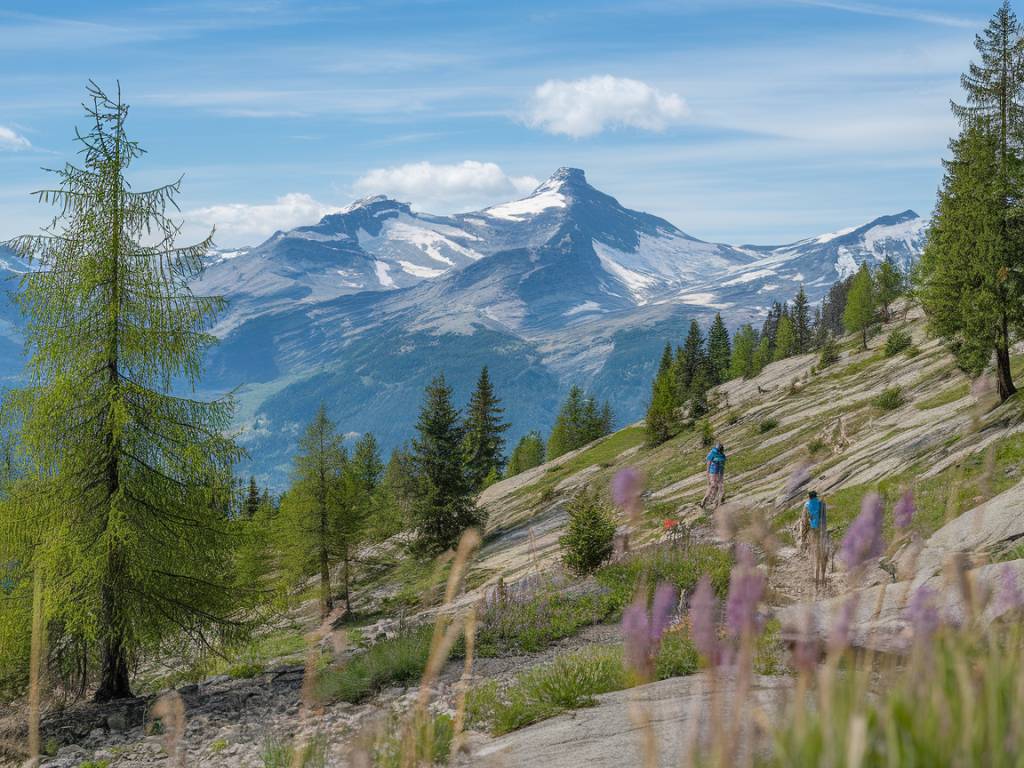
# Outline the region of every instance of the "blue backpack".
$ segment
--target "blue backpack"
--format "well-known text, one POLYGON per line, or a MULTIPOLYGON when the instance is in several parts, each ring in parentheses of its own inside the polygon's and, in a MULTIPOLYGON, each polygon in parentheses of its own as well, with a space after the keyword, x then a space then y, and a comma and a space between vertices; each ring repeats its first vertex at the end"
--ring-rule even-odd
POLYGON ((824 520, 825 516, 825 503, 819 498, 813 498, 806 502, 810 526, 813 529, 817 529, 824 520))

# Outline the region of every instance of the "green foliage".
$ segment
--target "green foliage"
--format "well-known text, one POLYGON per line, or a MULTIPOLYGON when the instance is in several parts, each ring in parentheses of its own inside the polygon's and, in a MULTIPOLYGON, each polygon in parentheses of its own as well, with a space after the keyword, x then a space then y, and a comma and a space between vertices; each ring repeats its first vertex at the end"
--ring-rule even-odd
POLYGON ((528 670, 517 676, 511 685, 500 691, 495 683, 487 683, 472 690, 467 700, 467 712, 471 726, 487 726, 495 737, 557 715, 563 712, 593 705, 597 695, 630 687, 631 679, 624 667, 621 646, 589 648, 560 656, 550 664, 528 670))
POLYGON ((715 318, 709 330, 708 337, 708 353, 707 357, 709 378, 712 385, 717 385, 728 379, 731 365, 731 350, 729 334, 720 313, 716 313, 715 318))
POLYGON ((910 348, 913 342, 911 335, 908 331, 901 329, 894 329, 889 335, 886 340, 884 351, 886 357, 892 357, 910 348))
POLYGON ((580 387, 573 384, 556 418, 547 446, 547 460, 551 460, 568 452, 575 450, 611 433, 613 417, 608 402, 599 408, 595 396, 585 394, 580 387))
POLYGON ((902 388, 899 386, 885 388, 879 395, 872 399, 872 405, 882 410, 887 411, 896 410, 904 404, 905 398, 902 388))
POLYGON ((512 453, 507 468, 507 476, 510 477, 543 464, 545 460, 545 445, 540 433, 536 431, 531 431, 520 439, 512 453))
POLYGON ((705 448, 710 448, 715 440, 715 435, 713 426, 709 419, 703 419, 700 423, 701 446, 705 448))
POLYGON ((110 760, 104 759, 102 760, 89 760, 81 763, 79 768, 109 768, 110 764, 110 760))
POLYGON ((709 575, 716 594, 723 597, 728 589, 731 561, 730 555, 716 546, 695 544, 685 549, 669 547, 657 547, 634 554, 620 561, 605 566, 596 573, 597 582, 609 590, 610 611, 617 615, 630 602, 641 585, 645 585, 652 596, 656 585, 663 582, 672 583, 682 594, 691 591, 704 573, 709 575))
POLYGON ((810 351, 813 345, 813 333, 809 300, 802 284, 794 300, 790 315, 792 322, 794 339, 793 354, 802 354, 810 351))
POLYGON ((495 393, 485 365, 481 372, 467 410, 465 425, 464 447, 466 459, 466 471, 470 485, 476 491, 483 490, 489 476, 500 477, 505 467, 504 449, 505 445, 504 433, 511 426, 501 420, 504 411, 495 393))
POLYGON ((326 735, 318 733, 301 747, 296 755, 296 746, 289 742, 270 736, 266 737, 260 757, 264 768, 325 768, 327 764, 328 748, 328 741, 326 735))
POLYGON ((481 526, 485 520, 483 511, 475 505, 473 487, 466 473, 462 452, 464 429, 459 420, 459 415, 451 401, 451 391, 442 374, 436 377, 426 389, 424 401, 416 427, 417 435, 413 442, 413 462, 420 488, 418 497, 413 501, 412 512, 421 548, 431 552, 442 552, 456 545, 464 531, 475 526, 481 526))
POLYGON ((414 720, 410 725, 398 719, 393 719, 374 744, 372 754, 374 768, 406 768, 410 766, 422 767, 448 764, 454 737, 454 720, 447 714, 414 715, 414 720))
POLYGON ((376 643, 365 651, 354 654, 344 662, 340 668, 324 670, 317 680, 317 694, 322 701, 343 701, 354 704, 363 702, 385 687, 395 684, 411 684, 421 677, 429 656, 433 627, 427 626, 410 631, 394 638, 376 643))
POLYGON ((280 512, 277 519, 278 538, 282 551, 285 576, 289 585, 296 587, 312 575, 319 575, 321 616, 325 616, 333 609, 333 594, 331 586, 331 569, 337 563, 350 557, 362 521, 356 517, 356 511, 348 502, 344 479, 348 458, 335 424, 328 417, 322 405, 300 440, 294 463, 291 488, 282 498, 280 512))
POLYGON ((888 321, 891 316, 891 304, 905 291, 905 277, 891 258, 887 257, 878 267, 874 276, 875 283, 874 287, 876 300, 884 320, 888 321))
POLYGON ((217 754, 225 749, 229 746, 229 742, 223 738, 219 738, 210 743, 209 749, 212 753, 217 754))
POLYGON ((840 356, 838 345, 834 337, 830 334, 825 337, 821 347, 818 365, 819 368, 823 369, 831 366, 838 362, 840 356))
POLYGON ((418 488, 411 454, 405 448, 396 448, 391 453, 380 484, 377 489, 375 508, 368 523, 367 536, 372 541, 382 541, 411 528, 412 508, 418 493, 418 488))
POLYGON ((788 315, 784 315, 779 319, 777 327, 775 343, 774 360, 778 361, 789 357, 796 353, 797 349, 797 343, 796 334, 793 322, 788 315))
POLYGON ((874 293, 874 284, 866 262, 863 262, 855 276, 849 290, 843 317, 843 322, 847 332, 861 334, 861 348, 867 350, 868 333, 869 329, 875 322, 875 315, 876 301, 874 293))
POLYGON ((765 366, 772 362, 773 354, 771 339, 766 335, 762 334, 759 340, 753 359, 753 369, 758 373, 763 370, 765 366))
POLYGON ((677 411, 676 391, 671 369, 659 371, 653 383, 651 398, 645 417, 645 426, 648 446, 656 446, 665 442, 677 433, 680 427, 677 411))
MULTIPOLYGON (((129 661, 138 654, 184 632, 199 644, 246 629, 237 619, 248 598, 232 590, 231 547, 227 520, 213 490, 225 482, 241 452, 226 434, 234 410, 231 398, 213 402, 174 396, 173 391, 196 389, 207 347, 216 339, 208 332, 225 303, 220 298, 194 296, 188 286, 201 272, 211 239, 183 248, 174 243, 181 224, 174 219, 179 182, 147 191, 133 191, 125 177, 129 166, 143 150, 125 134, 127 106, 90 84, 87 114, 93 126, 81 136, 83 168, 67 165, 55 172, 59 188, 38 193, 39 200, 55 204, 58 218, 42 235, 17 237, 10 245, 37 268, 25 274, 14 300, 26 318, 27 386, 6 398, 21 456, 48 479, 35 484, 32 499, 13 494, 0 512, 0 541, 40 542, 21 552, 24 573, 40 573, 45 592, 46 619, 54 643, 86 644, 100 654, 99 700, 130 695, 129 661)), ((12 616, 3 607, 3 624, 12 616)))
POLYGON ((944 390, 936 395, 922 400, 918 400, 914 405, 917 410, 929 410, 943 406, 962 399, 969 394, 970 388, 967 382, 962 382, 944 390))
POLYGON ((765 434, 774 430, 780 425, 777 419, 773 417, 767 417, 760 421, 757 426, 757 432, 760 434, 765 434))
POLYGON ((564 533, 559 539, 563 561, 570 570, 578 574, 591 573, 611 556, 616 525, 613 515, 594 490, 587 488, 577 493, 568 506, 568 521, 564 533))
POLYGON ((749 379, 757 375, 759 368, 756 363, 758 344, 757 333, 749 323, 743 325, 738 328, 733 338, 732 352, 730 366, 730 378, 740 378, 749 379))

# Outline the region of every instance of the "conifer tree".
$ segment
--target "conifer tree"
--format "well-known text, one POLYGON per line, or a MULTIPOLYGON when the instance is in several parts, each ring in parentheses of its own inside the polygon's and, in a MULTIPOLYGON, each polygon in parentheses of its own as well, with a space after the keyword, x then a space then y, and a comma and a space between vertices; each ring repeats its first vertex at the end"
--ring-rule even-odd
POLYGON ((761 335, 758 342, 754 357, 754 370, 756 375, 762 371, 772 360, 773 350, 769 339, 766 335, 761 335))
POLYGON ((705 347, 705 338, 697 321, 692 319, 683 347, 683 358, 682 379, 676 383, 684 399, 691 395, 692 384, 698 372, 707 370, 707 355, 705 347))
POLYGON ((464 530, 484 524, 484 517, 473 501, 474 491, 466 472, 462 449, 465 433, 458 413, 451 401, 451 390, 441 373, 428 385, 416 427, 417 436, 413 441, 412 460, 419 486, 418 494, 412 505, 412 513, 422 549, 431 552, 442 552, 456 545, 464 530))
POLYGON ((844 325, 847 332, 860 334, 862 350, 867 350, 868 330, 875 320, 875 312, 876 304, 873 288, 874 284, 866 262, 864 262, 855 276, 848 293, 843 318, 844 325))
POLYGON ((407 447, 393 449, 377 490, 377 503, 370 521, 369 534, 374 540, 381 541, 409 528, 412 518, 412 507, 418 493, 418 488, 411 453, 407 447))
POLYGON ((614 413, 609 401, 605 400, 602 404, 599 419, 597 433, 597 437, 602 437, 611 434, 614 429, 615 423, 615 418, 614 413))
POLYGON ((891 318, 891 305, 900 295, 903 291, 904 283, 904 278, 899 268, 891 258, 886 258, 877 268, 874 275, 875 283, 874 289, 877 303, 884 321, 888 322, 891 318))
POLYGON ((730 378, 751 378, 756 375, 755 357, 758 343, 757 335, 750 323, 739 326, 733 338, 733 343, 730 367, 730 378))
POLYGON ((709 377, 712 384, 716 385, 726 381, 729 377, 731 350, 729 334, 720 313, 717 313, 708 333, 708 353, 709 377))
POLYGON ((325 407, 321 406, 299 441, 298 452, 294 460, 291 486, 283 498, 279 515, 279 529, 289 585, 295 585, 314 573, 319 577, 321 617, 326 617, 334 608, 330 569, 345 556, 346 533, 351 513, 345 491, 344 478, 348 457, 335 424, 328 418, 325 407))
POLYGON ((338 529, 341 550, 342 580, 342 592, 347 612, 351 613, 351 589, 353 562, 356 551, 363 541, 368 524, 377 513, 380 500, 378 494, 384 470, 375 436, 368 431, 360 437, 344 467, 343 475, 344 489, 344 506, 338 529))
POLYGON ((796 353, 796 333, 794 323, 788 314, 781 317, 778 323, 776 334, 776 341, 773 360, 781 360, 789 357, 796 353))
POLYGON ((243 505, 243 515, 251 520, 254 517, 261 503, 261 493, 256 481, 255 476, 250 476, 248 487, 243 505))
POLYGON ((803 354, 811 350, 813 343, 813 328, 809 300, 802 284, 794 300, 790 316, 793 325, 794 341, 793 354, 803 354))
POLYGON ((585 403, 585 396, 583 391, 578 385, 573 385, 570 389, 566 399, 560 409, 549 437, 546 451, 548 460, 554 459, 584 444, 581 427, 583 422, 585 403))
POLYGON ((645 417, 645 424, 647 443, 652 446, 659 445, 672 437, 678 430, 676 410, 675 385, 672 379, 671 369, 659 371, 652 384, 652 390, 650 402, 645 417))
POLYGON ((657 374, 670 373, 673 365, 674 359, 671 344, 670 342, 666 342, 662 355, 660 359, 657 374))
POLYGON ((130 696, 129 662, 142 649, 155 647, 172 635, 204 644, 243 624, 236 613, 245 603, 231 589, 229 522, 210 502, 209 478, 229 474, 241 451, 224 434, 233 413, 231 400, 210 402, 174 396, 171 384, 196 385, 205 350, 214 339, 208 332, 224 301, 192 295, 188 283, 200 274, 211 239, 181 248, 175 242, 181 225, 170 217, 181 182, 138 192, 127 183, 126 170, 144 151, 125 134, 128 105, 89 84, 89 131, 79 136, 84 164, 56 170, 58 188, 38 193, 39 200, 55 204, 59 214, 43 235, 19 237, 11 243, 18 254, 41 268, 24 275, 15 300, 26 318, 29 387, 12 394, 7 404, 18 413, 18 442, 28 461, 53 479, 45 485, 46 533, 28 553, 26 566, 41 576, 52 630, 93 638, 100 657, 98 701, 130 696))
POLYGON ((539 432, 532 431, 522 437, 516 445, 509 460, 506 477, 511 477, 522 472, 543 464, 545 459, 545 448, 543 440, 539 432))
POLYGON ((479 491, 484 488, 489 477, 498 476, 503 472, 505 464, 504 450, 505 442, 503 435, 511 426, 501 420, 504 410, 494 392, 486 365, 481 372, 469 404, 465 425, 465 452, 468 477, 474 490, 479 491))

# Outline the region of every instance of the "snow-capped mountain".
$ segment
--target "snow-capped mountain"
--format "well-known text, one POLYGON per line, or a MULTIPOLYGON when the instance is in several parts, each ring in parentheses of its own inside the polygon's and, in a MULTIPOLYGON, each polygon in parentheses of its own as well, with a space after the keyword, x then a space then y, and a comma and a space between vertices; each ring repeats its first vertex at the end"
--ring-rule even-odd
MULTIPOLYGON (((240 438, 253 456, 253 471, 279 485, 285 480, 296 434, 322 402, 345 432, 374 431, 386 448, 409 439, 425 383, 442 369, 463 402, 482 365, 488 365, 512 426, 510 441, 532 429, 547 430, 568 384, 581 383, 612 402, 622 423, 640 416, 647 397, 654 366, 665 341, 680 342, 692 317, 707 323, 718 309, 730 325, 757 320, 774 300, 790 300, 802 283, 813 302, 865 260, 874 264, 888 257, 907 267, 923 245, 924 221, 911 211, 877 219, 865 225, 780 246, 728 245, 701 241, 661 218, 627 208, 589 184, 582 170, 562 167, 526 198, 466 214, 436 216, 412 210, 409 205, 379 196, 359 200, 313 225, 277 233, 259 246, 212 253, 207 271, 193 288, 199 293, 224 295, 231 304, 216 330, 223 342, 210 352, 204 384, 211 393, 238 390, 240 438)), ((0 299, 0 366, 20 349, 9 306, 0 299)), ((25 268, 8 252, 0 251, 0 272, 25 268)))

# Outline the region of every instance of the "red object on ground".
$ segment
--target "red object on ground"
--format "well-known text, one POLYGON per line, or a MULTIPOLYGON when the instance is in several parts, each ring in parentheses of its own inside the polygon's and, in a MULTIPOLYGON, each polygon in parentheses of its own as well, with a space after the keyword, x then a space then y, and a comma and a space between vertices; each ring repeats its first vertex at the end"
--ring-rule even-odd
POLYGON ((669 519, 665 519, 663 522, 663 526, 665 530, 671 530, 679 524, 679 520, 669 519))

